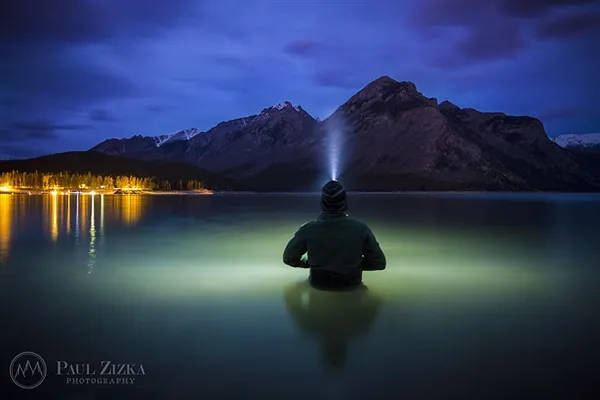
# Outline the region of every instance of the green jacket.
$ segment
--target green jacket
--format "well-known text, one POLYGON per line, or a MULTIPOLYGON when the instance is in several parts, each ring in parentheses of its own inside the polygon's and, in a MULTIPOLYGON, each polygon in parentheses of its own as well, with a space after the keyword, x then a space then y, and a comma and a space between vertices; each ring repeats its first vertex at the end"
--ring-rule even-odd
POLYGON ((386 264, 386 258, 370 228, 362 222, 353 219, 344 213, 327 214, 323 213, 316 220, 310 221, 301 226, 288 243, 283 254, 283 262, 289 266, 301 268, 309 268, 316 271, 326 271, 345 277, 361 276, 363 271, 385 270, 386 264), (307 260, 303 257, 307 253, 307 260))

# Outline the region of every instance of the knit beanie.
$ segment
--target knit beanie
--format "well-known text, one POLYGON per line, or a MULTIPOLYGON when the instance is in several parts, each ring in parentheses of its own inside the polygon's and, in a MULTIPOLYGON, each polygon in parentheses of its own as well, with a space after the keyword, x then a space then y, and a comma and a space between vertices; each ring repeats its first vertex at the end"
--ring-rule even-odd
POLYGON ((346 211, 347 207, 346 198, 346 191, 344 187, 338 181, 332 180, 325 184, 322 189, 321 201, 322 210, 326 212, 341 212, 346 211))

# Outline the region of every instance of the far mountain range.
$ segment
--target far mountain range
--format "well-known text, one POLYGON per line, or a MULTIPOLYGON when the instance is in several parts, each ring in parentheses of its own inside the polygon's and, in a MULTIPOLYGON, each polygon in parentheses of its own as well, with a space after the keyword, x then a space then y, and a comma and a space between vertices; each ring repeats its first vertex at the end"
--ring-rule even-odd
POLYGON ((370 191, 421 190, 558 191, 600 191, 600 160, 594 153, 600 143, 599 135, 585 136, 567 135, 549 139, 540 120, 525 116, 510 116, 500 112, 483 112, 470 108, 461 108, 450 102, 424 96, 412 82, 398 81, 384 75, 368 84, 344 103, 329 117, 322 121, 314 118, 302 108, 287 101, 264 109, 258 114, 222 122, 205 132, 192 128, 157 137, 135 136, 125 139, 109 139, 93 147, 91 151, 146 160, 177 161, 191 164, 199 168, 243 183, 245 190, 314 190, 328 178, 332 148, 339 148, 339 178, 349 189, 370 191))

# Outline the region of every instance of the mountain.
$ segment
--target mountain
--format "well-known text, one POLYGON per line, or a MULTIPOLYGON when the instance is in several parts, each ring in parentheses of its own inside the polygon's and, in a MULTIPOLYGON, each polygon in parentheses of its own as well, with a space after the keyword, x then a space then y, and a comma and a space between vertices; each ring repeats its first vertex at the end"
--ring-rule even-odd
POLYGON ((552 139, 555 143, 564 148, 576 151, 594 151, 600 152, 600 133, 590 133, 586 134, 563 134, 556 137, 552 139))
POLYGON ((591 190, 594 186, 592 177, 580 168, 571 155, 549 140, 540 121, 534 118, 510 116, 499 112, 482 112, 469 108, 461 108, 447 101, 438 104, 436 99, 423 96, 412 82, 398 82, 388 77, 381 77, 356 94, 337 110, 331 118, 347 121, 349 159, 343 175, 356 182, 359 187, 370 188, 397 186, 408 189, 437 190, 591 190))
POLYGON ((126 154, 131 155, 150 152, 164 145, 180 141, 188 141, 195 136, 202 132, 195 128, 180 130, 172 133, 158 136, 149 136, 136 135, 127 139, 110 139, 103 142, 94 148, 94 150, 98 149, 100 152, 112 155, 121 155, 126 154))
POLYGON ((117 176, 122 175, 142 177, 153 177, 160 181, 171 181, 174 188, 174 182, 192 180, 202 181, 208 188, 222 190, 237 188, 237 183, 230 179, 223 177, 211 172, 205 171, 186 163, 146 161, 117 156, 113 156, 91 151, 84 152, 69 152, 21 160, 0 160, 0 173, 13 171, 26 172, 33 172, 38 171, 48 173, 56 173, 67 171, 71 173, 84 174, 91 173, 97 175, 117 176))
POLYGON ((198 134, 202 132, 195 128, 186 129, 177 131, 170 134, 162 135, 158 137, 155 137, 155 141, 157 148, 167 143, 170 143, 181 140, 189 140, 198 134))
POLYGON ((206 132, 196 132, 183 140, 168 139, 162 142, 158 141, 156 137, 135 136, 128 139, 110 139, 95 146, 91 150, 113 155, 122 155, 149 160, 162 160, 187 162, 202 168, 235 177, 244 177, 257 172, 281 160, 289 159, 295 148, 302 145, 317 125, 317 121, 299 106, 294 106, 291 102, 286 101, 264 109, 259 114, 220 123, 206 132))
POLYGON ((257 190, 305 190, 317 188, 329 177, 333 158, 339 158, 340 179, 351 190, 542 190, 575 191, 600 190, 597 178, 572 152, 564 149, 548 138, 542 123, 534 118, 523 116, 509 116, 500 112, 481 112, 471 108, 461 108, 448 101, 438 103, 437 99, 424 96, 412 82, 399 82, 385 75, 365 86, 323 121, 316 120, 300 107, 287 102, 264 109, 260 114, 221 123, 206 132, 198 133, 189 139, 170 142, 157 146, 154 139, 138 136, 128 139, 112 139, 99 144, 91 150, 153 160, 179 160, 234 178, 243 179, 245 186, 257 190))
POLYGON ((564 134, 553 138, 553 141, 570 152, 580 165, 593 175, 596 180, 600 181, 600 133, 590 133, 586 134, 564 134))

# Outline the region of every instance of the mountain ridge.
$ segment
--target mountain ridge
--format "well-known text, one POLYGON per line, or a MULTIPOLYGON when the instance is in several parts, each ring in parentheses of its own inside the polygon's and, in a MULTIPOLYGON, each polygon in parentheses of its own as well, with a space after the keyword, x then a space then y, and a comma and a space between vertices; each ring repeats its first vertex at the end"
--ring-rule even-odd
POLYGON ((552 139, 555 143, 564 148, 585 148, 589 147, 600 146, 600 133, 588 133, 584 134, 562 134, 557 136, 552 139))
MULTIPOLYGON (((598 190, 598 180, 582 167, 575 156, 549 139, 540 120, 526 116, 511 116, 501 112, 483 112, 470 108, 461 108, 447 100, 441 101, 421 94, 413 82, 395 80, 388 76, 383 76, 365 85, 323 121, 315 119, 301 107, 288 102, 265 108, 259 114, 221 122, 205 132, 199 133, 187 140, 171 141, 158 147, 142 137, 101 142, 91 150, 150 160, 178 160, 236 179, 244 179, 262 187, 283 187, 275 179, 306 181, 305 176, 328 175, 333 146, 340 147, 340 176, 360 189, 393 190, 401 187, 408 190, 459 188, 463 190, 598 190)), ((294 190, 293 181, 286 190, 294 190)))

